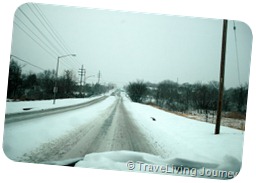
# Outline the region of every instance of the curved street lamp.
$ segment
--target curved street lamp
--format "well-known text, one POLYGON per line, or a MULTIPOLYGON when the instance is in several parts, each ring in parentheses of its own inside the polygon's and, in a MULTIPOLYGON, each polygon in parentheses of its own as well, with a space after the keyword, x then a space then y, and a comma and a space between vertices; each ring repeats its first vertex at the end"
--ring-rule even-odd
MULTIPOLYGON (((95 75, 91 75, 84 78, 84 88, 86 85, 86 79, 90 78, 91 77, 95 77, 95 75)), ((83 97, 85 97, 85 87, 84 89, 83 93, 84 91, 83 97)), ((81 92, 82 94, 82 90, 83 90, 81 85, 81 92)))
POLYGON ((95 75, 91 75, 86 77, 85 76, 84 86, 86 83, 86 79, 90 78, 91 77, 95 77, 95 75))
POLYGON ((53 104, 55 104, 56 96, 56 94, 58 90, 57 86, 58 72, 59 66, 60 58, 71 56, 75 57, 77 55, 75 54, 69 54, 65 55, 59 56, 57 58, 57 63, 55 77, 55 84, 53 90, 54 95, 53 98, 53 104))

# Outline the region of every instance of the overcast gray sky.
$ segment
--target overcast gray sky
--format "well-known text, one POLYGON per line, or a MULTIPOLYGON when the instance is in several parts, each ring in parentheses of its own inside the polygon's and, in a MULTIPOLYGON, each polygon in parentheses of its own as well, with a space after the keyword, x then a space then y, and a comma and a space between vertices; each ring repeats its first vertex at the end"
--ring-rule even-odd
MULTIPOLYGON (((221 51, 222 29, 222 20, 184 17, 140 13, 90 9, 73 7, 33 4, 25 4, 18 8, 14 17, 14 25, 11 55, 12 54, 26 60, 43 69, 55 69, 58 56, 75 53, 77 56, 73 58, 67 57, 61 59, 59 74, 63 73, 64 69, 72 69, 77 76, 79 69, 83 64, 87 72, 87 76, 96 75, 100 71, 102 75, 102 82, 107 82, 115 83, 119 86, 125 85, 132 81, 141 80, 148 81, 156 83, 167 79, 184 83, 186 82, 193 83, 200 81, 206 83, 213 80, 219 81, 219 70, 221 51), (55 33, 59 37, 61 37, 61 43, 58 43, 53 37, 50 29, 54 29, 55 33), (49 31, 45 28, 50 26, 49 31), (62 48, 64 43, 66 49, 62 48)), ((252 34, 250 29, 245 23, 230 20, 228 26, 228 31, 225 84, 226 88, 239 86, 239 79, 241 84, 248 83, 251 54, 252 34), (234 22, 236 26, 237 48, 238 52, 236 52, 235 36, 233 28, 234 22)), ((22 68, 25 71, 41 72, 41 70, 27 65, 22 68)), ((90 77, 87 82, 96 82, 97 78, 90 77)))

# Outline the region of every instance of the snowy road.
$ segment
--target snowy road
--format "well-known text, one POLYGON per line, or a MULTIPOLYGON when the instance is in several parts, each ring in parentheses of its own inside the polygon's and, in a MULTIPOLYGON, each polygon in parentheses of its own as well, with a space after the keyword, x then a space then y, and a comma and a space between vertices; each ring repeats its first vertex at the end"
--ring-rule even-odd
MULTIPOLYGON (((151 146, 148 140, 131 118, 124 105, 122 96, 117 92, 116 94, 109 97, 110 102, 103 104, 105 97, 82 108, 80 107, 75 110, 55 113, 45 117, 41 115, 37 118, 33 114, 33 118, 29 119, 25 116, 24 119, 16 123, 10 123, 11 118, 5 126, 6 138, 12 140, 10 136, 15 133, 14 131, 21 125, 22 132, 25 136, 28 135, 29 137, 20 142, 26 146, 25 142, 31 145, 30 151, 24 149, 24 154, 18 153, 20 156, 15 158, 19 161, 32 162, 37 163, 57 161, 69 159, 83 158, 87 154, 95 152, 100 152, 125 150, 149 153, 158 155, 157 150, 151 146), (60 134, 57 138, 49 138, 48 141, 40 142, 41 139, 36 140, 38 135, 45 133, 49 134, 51 130, 56 131, 61 125, 60 120, 65 119, 62 124, 69 123, 72 127, 64 133, 60 134), (75 126, 71 123, 76 119, 72 119, 72 116, 81 118, 75 126), (44 129, 40 130, 41 123, 45 123, 46 126, 51 125, 44 129), (90 115, 92 117, 84 119, 82 115, 90 115), (93 110, 98 108, 104 108, 101 110, 96 110, 92 113, 93 110), (51 129, 55 128, 56 123, 56 130, 51 129), (29 135, 23 133, 31 133, 29 135), (69 121, 64 121, 69 119, 69 121), (36 146, 37 148, 32 148, 36 146)), ((13 143, 6 144, 7 150, 11 144, 15 146, 17 144, 12 151, 17 154, 18 149, 21 145, 16 140, 13 143)))
POLYGON ((131 119, 128 113, 123 104, 123 100, 120 96, 116 96, 116 100, 112 106, 103 114, 104 118, 100 117, 100 118, 86 125, 80 129, 82 133, 81 137, 77 143, 73 146, 74 147, 61 158, 66 159, 81 157, 87 154, 95 152, 99 152, 114 151, 125 150, 141 152, 145 152, 151 154, 157 154, 157 152, 150 144, 150 143, 145 136, 131 119))

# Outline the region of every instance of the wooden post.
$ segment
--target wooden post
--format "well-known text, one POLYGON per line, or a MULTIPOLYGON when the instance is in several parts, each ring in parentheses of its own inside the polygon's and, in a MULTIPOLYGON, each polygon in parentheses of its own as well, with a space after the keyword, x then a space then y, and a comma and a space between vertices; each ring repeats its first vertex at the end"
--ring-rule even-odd
POLYGON ((219 134, 220 133, 221 115, 223 102, 224 84, 225 67, 226 49, 227 34, 228 20, 223 20, 223 26, 222 43, 221 60, 220 69, 220 73, 219 88, 218 105, 217 112, 216 123, 215 130, 215 134, 219 134))

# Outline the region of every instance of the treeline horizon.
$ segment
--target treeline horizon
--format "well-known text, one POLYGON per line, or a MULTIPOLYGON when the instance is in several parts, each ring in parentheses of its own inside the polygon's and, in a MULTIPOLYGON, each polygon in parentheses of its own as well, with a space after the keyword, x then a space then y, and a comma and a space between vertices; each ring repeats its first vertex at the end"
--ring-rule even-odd
MULTIPOLYGON (((127 93, 130 97, 132 101, 147 104, 158 106, 158 107, 172 111, 185 112, 196 110, 203 112, 207 114, 212 111, 216 111, 217 107, 219 88, 219 82, 215 81, 211 81, 207 83, 200 82, 190 83, 180 83, 169 80, 165 80, 157 83, 145 82, 141 80, 134 81, 136 82, 131 82, 124 87, 127 93)), ((10 62, 7 94, 7 98, 17 100, 36 100, 53 99, 53 87, 54 89, 56 79, 55 70, 46 70, 37 74, 32 72, 24 74, 22 72, 22 68, 13 58, 10 62)), ((72 70, 65 70, 64 74, 57 78, 57 82, 58 90, 56 98, 75 98, 88 97, 108 92, 110 90, 115 88, 115 84, 102 85, 98 83, 92 84, 81 85, 76 81, 77 79, 72 70)), ((224 89, 223 111, 232 111, 246 114, 248 91, 248 85, 247 83, 240 86, 224 89)))
MULTIPOLYGON (((184 83, 180 84, 176 82, 170 80, 166 80, 156 83, 145 82, 141 80, 136 80, 138 81, 128 83, 125 88, 132 101, 140 103, 148 104, 156 106, 170 111, 187 113, 195 110, 201 113, 205 113, 206 115, 211 112, 217 112, 217 107, 219 91, 219 82, 215 81, 211 81, 207 83, 197 82, 193 84, 189 83, 184 83)), ((224 89, 224 93, 222 110, 229 112, 237 112, 245 115, 246 113, 248 92, 248 84, 244 84, 240 86, 224 89)))
MULTIPOLYGON (((11 59, 9 67, 9 72, 7 94, 7 98, 17 100, 38 100, 53 99, 53 89, 55 85, 56 78, 56 74, 55 70, 45 70, 37 74, 32 72, 28 73, 22 73, 22 66, 17 63, 14 59, 11 59)), ((88 97, 105 93, 110 90, 114 88, 114 84, 103 85, 99 83, 91 84, 86 84, 81 86, 72 70, 65 70, 64 73, 57 78, 57 85, 58 91, 55 97, 59 99, 62 98, 79 98, 88 97)))

